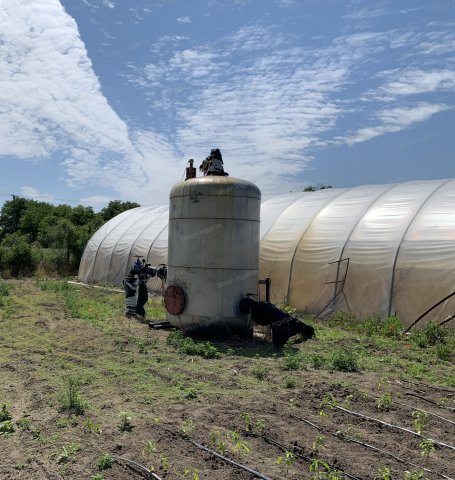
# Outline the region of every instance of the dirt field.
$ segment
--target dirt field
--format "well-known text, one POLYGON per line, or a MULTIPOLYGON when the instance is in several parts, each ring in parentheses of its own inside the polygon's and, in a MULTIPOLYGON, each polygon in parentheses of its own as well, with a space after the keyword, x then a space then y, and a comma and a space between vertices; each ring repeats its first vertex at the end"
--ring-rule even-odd
MULTIPOLYGON (((147 478, 116 457, 130 459, 152 470, 161 479, 211 480, 341 478, 372 479, 455 478, 455 368, 453 360, 453 331, 444 340, 429 345, 407 336, 388 336, 380 332, 369 335, 341 324, 315 324, 317 338, 290 346, 279 354, 257 337, 252 343, 215 344, 218 359, 179 352, 167 342, 169 331, 151 331, 147 325, 123 317, 123 295, 52 282, 28 280, 7 282, 0 300, 0 409, 4 403, 3 434, 0 430, 0 479, 48 480, 61 479, 134 479, 147 478), (201 444, 263 475, 255 475, 198 448, 194 443, 201 444), (354 415, 353 411, 409 430, 405 431, 354 415)), ((163 311, 158 299, 148 306, 149 317, 161 318, 163 311)))

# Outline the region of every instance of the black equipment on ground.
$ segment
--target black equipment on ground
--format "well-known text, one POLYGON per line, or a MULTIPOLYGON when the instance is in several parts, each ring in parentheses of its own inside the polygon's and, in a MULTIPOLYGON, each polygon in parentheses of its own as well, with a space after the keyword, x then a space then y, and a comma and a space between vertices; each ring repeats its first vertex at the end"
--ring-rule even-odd
POLYGON ((271 330, 273 347, 281 349, 291 336, 300 334, 306 339, 314 337, 315 332, 313 327, 302 322, 298 319, 282 311, 270 302, 256 301, 248 297, 240 299, 239 310, 245 314, 251 314, 251 320, 258 325, 270 326, 271 330))
POLYGON ((161 264, 157 267, 154 267, 146 263, 145 259, 140 260, 139 256, 128 274, 125 278, 123 282, 125 294, 125 316, 138 316, 144 321, 146 312, 144 307, 148 300, 148 296, 147 283, 148 279, 157 276, 162 280, 165 281, 167 277, 167 268, 165 264, 161 264))

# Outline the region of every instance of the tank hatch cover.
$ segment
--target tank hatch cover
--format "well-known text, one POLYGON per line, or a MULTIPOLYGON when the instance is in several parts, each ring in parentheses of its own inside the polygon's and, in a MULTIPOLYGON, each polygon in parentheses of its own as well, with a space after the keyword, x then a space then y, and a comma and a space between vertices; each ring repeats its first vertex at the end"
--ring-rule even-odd
POLYGON ((185 296, 184 292, 182 288, 174 285, 169 285, 166 289, 164 293, 164 301, 165 307, 168 313, 172 315, 178 315, 182 313, 185 307, 185 296))

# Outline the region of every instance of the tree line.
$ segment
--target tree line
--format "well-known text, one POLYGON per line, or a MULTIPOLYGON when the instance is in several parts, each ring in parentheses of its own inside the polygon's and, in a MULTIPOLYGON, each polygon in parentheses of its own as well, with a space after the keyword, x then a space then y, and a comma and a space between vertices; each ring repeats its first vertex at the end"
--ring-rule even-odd
POLYGON ((117 200, 112 201, 99 212, 95 213, 92 207, 79 205, 74 207, 65 204, 59 205, 13 196, 13 199, 5 202, 0 210, 0 275, 5 276, 20 276, 40 273, 45 275, 54 274, 66 275, 76 273, 86 244, 95 231, 110 219, 126 210, 140 206, 134 202, 124 202, 117 200))

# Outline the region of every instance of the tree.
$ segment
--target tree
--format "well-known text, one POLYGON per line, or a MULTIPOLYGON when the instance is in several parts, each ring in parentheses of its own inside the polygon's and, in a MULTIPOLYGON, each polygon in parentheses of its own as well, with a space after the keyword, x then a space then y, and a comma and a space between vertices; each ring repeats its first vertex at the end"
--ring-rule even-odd
POLYGON ((119 200, 115 200, 109 202, 108 206, 104 208, 99 212, 104 221, 106 222, 117 215, 127 210, 141 206, 134 202, 124 202, 119 200))
POLYGON ((9 234, 16 232, 19 228, 19 224, 22 214, 26 208, 26 204, 27 200, 23 198, 19 197, 13 196, 13 200, 5 201, 2 207, 0 214, 0 239, 9 234))
POLYGON ((0 267, 1 270, 8 270, 11 275, 18 276, 33 272, 35 267, 33 259, 32 250, 27 236, 15 232, 5 236, 0 245, 0 258, 1 262, 0 267))
POLYGON ((319 190, 327 189, 331 189, 333 187, 330 185, 325 185, 320 183, 314 186, 308 186, 303 189, 303 192, 313 192, 319 190))

